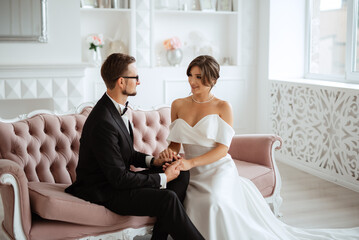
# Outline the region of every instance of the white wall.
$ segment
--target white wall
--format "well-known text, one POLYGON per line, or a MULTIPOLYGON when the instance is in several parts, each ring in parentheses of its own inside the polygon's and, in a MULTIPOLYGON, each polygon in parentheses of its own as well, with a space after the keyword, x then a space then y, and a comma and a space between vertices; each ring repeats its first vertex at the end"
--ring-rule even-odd
POLYGON ((33 64, 55 64, 62 63, 66 64, 75 63, 81 63, 80 32, 80 24, 79 1, 73 0, 48 0, 48 43, 22 42, 0 42, 0 65, 33 64))
POLYGON ((269 107, 268 99, 269 85, 268 81, 269 63, 269 32, 270 2, 266 0, 261 2, 259 6, 258 43, 258 51, 257 84, 257 112, 256 131, 259 133, 270 133, 268 125, 270 124, 269 117, 269 107))
POLYGON ((305 15, 306 1, 302 0, 270 0, 270 17, 269 21, 270 25, 269 40, 269 79, 278 78, 302 78, 304 75, 304 65, 305 43, 305 15))
POLYGON ((259 27, 258 60, 258 78, 257 82, 258 86, 257 97, 258 102, 257 107, 257 132, 264 133, 271 133, 271 127, 270 114, 272 110, 270 103, 270 79, 290 79, 303 78, 305 64, 304 60, 305 52, 305 17, 306 1, 302 0, 268 0, 260 2, 259 11, 259 27))
MULTIPOLYGON (((21 114, 25 114, 37 109, 59 110, 68 108, 77 103, 70 103, 66 94, 74 94, 70 86, 64 92, 61 86, 57 87, 51 84, 55 81, 62 82, 63 85, 70 81, 81 84, 81 71, 84 67, 81 63, 81 49, 79 1, 71 0, 48 0, 48 42, 46 43, 19 41, 17 42, 0 42, 0 118, 13 118, 21 114), (48 79, 49 85, 45 87, 48 94, 37 99, 41 94, 43 87, 39 85, 39 81, 44 78, 48 79), (51 97, 59 96, 64 99, 56 104, 51 97), (80 70, 73 75, 73 69, 80 69, 80 70), (30 81, 32 81, 30 85, 26 85, 30 81)), ((75 99, 81 99, 82 93, 77 93, 75 99)))

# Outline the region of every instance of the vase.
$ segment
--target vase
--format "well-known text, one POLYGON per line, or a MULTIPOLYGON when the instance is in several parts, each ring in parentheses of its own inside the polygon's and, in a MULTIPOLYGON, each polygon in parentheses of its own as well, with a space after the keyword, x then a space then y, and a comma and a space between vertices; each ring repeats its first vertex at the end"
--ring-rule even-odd
POLYGON ((174 49, 170 50, 167 50, 166 56, 168 63, 172 66, 179 66, 180 63, 182 59, 183 55, 181 49, 174 49))
POLYGON ((95 52, 95 50, 90 50, 89 53, 89 59, 90 63, 96 66, 96 67, 100 67, 102 63, 102 60, 101 51, 99 47, 97 47, 95 52))

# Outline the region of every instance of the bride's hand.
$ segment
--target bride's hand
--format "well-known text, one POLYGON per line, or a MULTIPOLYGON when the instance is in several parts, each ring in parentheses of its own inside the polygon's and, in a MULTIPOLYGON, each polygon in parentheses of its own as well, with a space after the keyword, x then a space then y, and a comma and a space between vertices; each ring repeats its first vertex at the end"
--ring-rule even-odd
POLYGON ((166 162, 172 161, 172 159, 178 154, 175 152, 171 150, 173 149, 167 148, 165 149, 159 154, 159 158, 164 160, 166 162))
POLYGON ((167 162, 162 165, 163 172, 164 171, 171 165, 175 162, 180 161, 179 167, 181 171, 186 171, 193 167, 192 161, 191 160, 187 160, 182 157, 183 156, 177 155, 175 158, 174 162, 167 162))
MULTIPOLYGON (((165 171, 167 168, 168 167, 173 163, 173 161, 171 162, 164 162, 162 166, 163 171, 165 171)), ((180 160, 183 158, 179 155, 176 155, 173 157, 174 161, 180 160)))
POLYGON ((182 163, 180 165, 181 171, 185 171, 190 170, 193 166, 193 162, 192 160, 188 160, 183 158, 181 160, 182 163))

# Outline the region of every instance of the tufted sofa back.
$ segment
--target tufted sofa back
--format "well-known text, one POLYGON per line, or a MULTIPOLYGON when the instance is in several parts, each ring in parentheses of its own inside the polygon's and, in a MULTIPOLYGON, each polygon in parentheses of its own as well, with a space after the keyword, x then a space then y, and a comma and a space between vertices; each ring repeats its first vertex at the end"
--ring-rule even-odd
MULTIPOLYGON (((14 161, 24 169, 28 181, 33 182, 65 183, 70 185, 76 178, 76 168, 78 160, 79 146, 79 141, 83 127, 87 117, 91 111, 93 107, 85 107, 80 113, 64 115, 60 116, 51 114, 38 114, 30 118, 11 123, 0 122, 0 159, 6 159, 14 161)), ((129 119, 132 120, 134 128, 134 146, 136 150, 156 156, 167 146, 166 139, 169 131, 170 117, 170 107, 165 107, 157 110, 149 111, 129 110, 129 119)))
POLYGON ((133 110, 129 109, 129 118, 133 124, 134 143, 134 147, 137 151, 152 155, 157 157, 162 150, 166 148, 168 144, 166 140, 169 133, 169 126, 171 122, 170 111, 170 107, 163 107, 156 110, 148 111, 137 110, 133 110))

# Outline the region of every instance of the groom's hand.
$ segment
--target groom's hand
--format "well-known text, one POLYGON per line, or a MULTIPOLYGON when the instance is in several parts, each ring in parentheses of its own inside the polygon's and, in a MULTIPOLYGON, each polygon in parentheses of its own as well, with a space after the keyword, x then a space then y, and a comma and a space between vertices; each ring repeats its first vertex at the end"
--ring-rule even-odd
POLYGON ((172 162, 172 158, 171 160, 167 158, 158 158, 154 160, 153 165, 157 167, 160 167, 167 163, 171 163, 172 162))
MULTIPOLYGON (((168 166, 170 166, 173 162, 183 159, 182 156, 178 155, 177 155, 175 156, 174 156, 171 162, 165 162, 162 166, 163 171, 165 172, 168 166)), ((180 165, 180 168, 182 168, 182 162, 180 165)))
POLYGON ((180 159, 179 161, 176 161, 167 167, 164 173, 165 173, 167 178, 167 182, 169 182, 177 178, 180 173, 181 163, 180 159))

